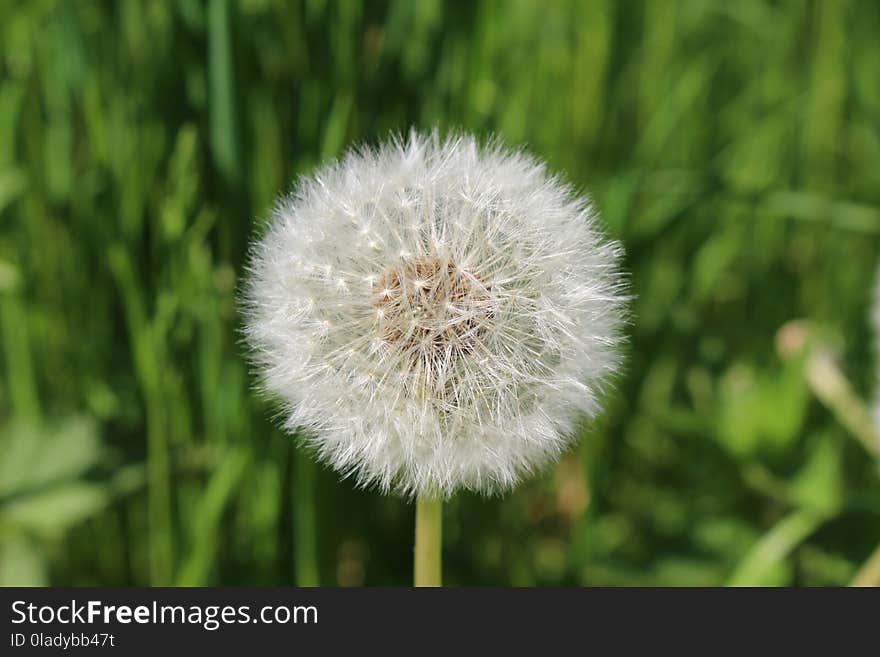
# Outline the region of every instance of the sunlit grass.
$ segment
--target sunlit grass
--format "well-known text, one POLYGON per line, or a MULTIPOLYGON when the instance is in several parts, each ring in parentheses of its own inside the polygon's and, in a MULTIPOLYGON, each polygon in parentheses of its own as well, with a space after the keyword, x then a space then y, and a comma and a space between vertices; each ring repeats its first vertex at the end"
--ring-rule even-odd
POLYGON ((869 559, 880 542, 880 481, 876 459, 811 391, 804 359, 784 360, 774 350, 776 331, 792 319, 811 319, 855 396, 868 397, 875 374, 866 317, 880 246, 880 41, 876 37, 880 6, 870 2, 579 2, 283 2, 279 0, 77 3, 54 1, 0 5, 0 529, 0 582, 69 584, 407 584, 411 579, 412 510, 403 502, 358 492, 318 467, 306 471, 291 439, 274 428, 244 364, 234 300, 247 244, 280 188, 351 144, 415 126, 499 133, 511 145, 526 144, 575 185, 591 191, 611 234, 625 244, 636 298, 628 370, 609 399, 610 409, 561 465, 504 500, 457 499, 445 525, 444 579, 451 584, 844 584, 873 572, 869 559))

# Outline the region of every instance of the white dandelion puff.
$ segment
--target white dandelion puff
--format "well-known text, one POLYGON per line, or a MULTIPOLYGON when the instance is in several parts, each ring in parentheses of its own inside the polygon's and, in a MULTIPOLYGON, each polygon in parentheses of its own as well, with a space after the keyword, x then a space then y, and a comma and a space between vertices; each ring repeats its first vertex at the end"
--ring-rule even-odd
POLYGON ((597 415, 601 392, 619 366, 626 297, 619 266, 621 248, 598 232, 591 203, 547 172, 544 165, 525 153, 508 151, 497 144, 482 147, 471 137, 412 136, 351 153, 305 180, 276 204, 268 230, 252 251, 246 294, 246 334, 265 389, 283 402, 286 429, 300 430, 322 460, 359 483, 405 494, 448 495, 461 488, 490 493, 511 488, 527 474, 553 460, 570 445, 580 418, 597 415))

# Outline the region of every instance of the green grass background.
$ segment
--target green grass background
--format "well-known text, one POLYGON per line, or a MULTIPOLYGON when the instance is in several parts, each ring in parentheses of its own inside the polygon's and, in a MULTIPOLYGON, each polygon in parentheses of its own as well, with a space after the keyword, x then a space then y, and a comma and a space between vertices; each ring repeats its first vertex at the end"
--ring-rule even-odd
POLYGON ((239 338, 235 295, 249 238, 258 232, 275 194, 355 142, 373 142, 410 126, 499 134, 510 145, 525 145, 594 198, 610 234, 624 243, 635 297, 627 366, 599 421, 584 427, 578 449, 502 500, 461 494, 445 509, 445 581, 458 585, 823 585, 848 583, 880 542, 879 462, 808 389, 802 358, 781 360, 774 343, 779 328, 792 319, 808 319, 861 397, 869 397, 875 376, 867 315, 880 246, 880 2, 832 0, 455 2, 430 1, 0 1, 0 583, 37 584, 405 585, 411 581, 412 505, 358 489, 303 456, 271 422, 272 406, 255 395, 239 338))

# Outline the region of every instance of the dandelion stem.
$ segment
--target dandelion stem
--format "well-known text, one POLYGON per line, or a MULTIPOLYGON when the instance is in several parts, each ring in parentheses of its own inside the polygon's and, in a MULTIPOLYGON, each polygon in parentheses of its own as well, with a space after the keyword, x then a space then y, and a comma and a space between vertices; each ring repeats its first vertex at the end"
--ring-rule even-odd
POLYGON ((439 496, 433 497, 420 494, 416 502, 415 541, 414 574, 414 583, 416 587, 441 587, 442 500, 439 496))

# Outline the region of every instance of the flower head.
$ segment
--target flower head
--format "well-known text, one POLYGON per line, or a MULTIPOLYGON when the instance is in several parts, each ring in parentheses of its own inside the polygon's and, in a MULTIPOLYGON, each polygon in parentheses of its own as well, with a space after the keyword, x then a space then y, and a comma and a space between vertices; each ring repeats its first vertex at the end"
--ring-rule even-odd
POLYGON ((511 488, 526 474, 556 458, 569 445, 580 418, 598 413, 600 392, 618 366, 625 300, 618 264, 621 249, 598 233, 591 204, 547 172, 544 165, 522 152, 509 152, 497 144, 482 147, 471 137, 440 138, 413 134, 406 140, 353 152, 302 182, 276 205, 268 231, 253 249, 246 297, 248 338, 266 390, 283 401, 287 429, 301 429, 321 459, 357 481, 406 494, 427 493, 447 495, 460 488, 489 492, 511 488))

